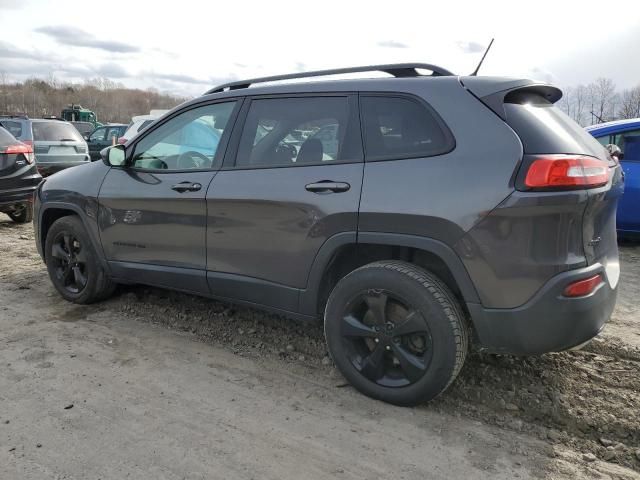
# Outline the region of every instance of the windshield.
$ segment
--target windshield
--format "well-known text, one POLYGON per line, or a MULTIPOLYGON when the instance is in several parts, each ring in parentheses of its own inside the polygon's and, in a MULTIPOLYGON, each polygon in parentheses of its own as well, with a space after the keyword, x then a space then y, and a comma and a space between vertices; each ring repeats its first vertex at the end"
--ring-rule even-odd
POLYGON ((44 122, 37 122, 33 121, 33 133, 35 141, 69 141, 82 142, 83 138, 80 134, 72 125, 58 121, 44 122))

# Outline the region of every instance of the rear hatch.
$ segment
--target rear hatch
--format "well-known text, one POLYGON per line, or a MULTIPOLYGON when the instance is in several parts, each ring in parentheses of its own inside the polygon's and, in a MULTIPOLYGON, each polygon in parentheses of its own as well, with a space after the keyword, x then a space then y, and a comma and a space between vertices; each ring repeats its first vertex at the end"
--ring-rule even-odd
POLYGON ((78 131, 69 123, 58 121, 33 121, 34 150, 36 157, 36 163, 41 164, 51 163, 60 164, 75 164, 84 163, 88 160, 86 143, 78 131))
MULTIPOLYGON (((482 101, 498 115, 518 134, 523 146, 523 160, 514 179, 514 186, 519 190, 561 191, 566 190, 584 190, 588 193, 584 208, 581 227, 585 264, 590 265, 598 262, 605 266, 612 287, 616 286, 619 276, 618 252, 615 220, 617 204, 623 190, 623 175, 618 162, 610 156, 607 150, 579 125, 553 104, 563 95, 557 88, 546 85, 531 84, 511 85, 506 89, 480 97, 482 101), (590 184, 587 179, 585 186, 578 185, 564 186, 545 185, 541 188, 532 188, 523 182, 533 163, 544 158, 565 159, 576 162, 578 171, 585 172, 589 170, 586 165, 591 165, 592 170, 607 173, 602 182, 590 184)), ((465 85, 473 93, 473 89, 465 85)))

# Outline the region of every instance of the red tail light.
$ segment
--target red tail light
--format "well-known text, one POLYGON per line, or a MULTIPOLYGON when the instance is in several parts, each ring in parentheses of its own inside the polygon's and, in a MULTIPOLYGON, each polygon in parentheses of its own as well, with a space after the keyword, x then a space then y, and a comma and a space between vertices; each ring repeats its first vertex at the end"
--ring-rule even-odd
POLYGON ((3 153, 8 154, 23 154, 29 164, 33 163, 34 159, 33 149, 31 145, 22 143, 18 144, 7 146, 3 152, 3 153))
POLYGON ((21 142, 25 144, 33 147, 33 141, 31 140, 22 140, 21 142))
POLYGON ((530 189, 560 188, 564 187, 593 188, 604 185, 608 182, 609 176, 607 163, 592 157, 582 156, 556 155, 545 155, 534 159, 528 169, 524 183, 530 189))
POLYGON ((565 297, 578 297, 585 296, 593 292, 603 281, 602 274, 598 274, 591 277, 572 283, 566 287, 563 293, 565 297))
POLYGON ((29 153, 33 153, 33 149, 32 146, 24 144, 15 144, 17 145, 13 145, 7 146, 4 153, 9 154, 17 154, 21 153, 25 154, 29 153))

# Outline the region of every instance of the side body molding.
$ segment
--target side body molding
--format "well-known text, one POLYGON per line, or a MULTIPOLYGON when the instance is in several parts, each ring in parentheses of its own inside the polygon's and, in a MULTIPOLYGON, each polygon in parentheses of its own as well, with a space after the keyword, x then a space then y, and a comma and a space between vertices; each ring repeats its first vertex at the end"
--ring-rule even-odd
POLYGON ((41 246, 43 261, 44 259, 44 241, 42 229, 43 224, 42 220, 46 211, 52 209, 67 210, 72 212, 79 217, 83 224, 98 258, 106 272, 111 272, 108 263, 105 258, 102 247, 97 227, 97 223, 90 221, 89 215, 93 215, 94 221, 98 210, 97 202, 94 206, 92 201, 87 199, 85 209, 74 203, 63 202, 55 201, 47 202, 40 207, 38 214, 38 225, 39 227, 37 232, 39 245, 41 246))
POLYGON ((329 238, 321 248, 315 259, 311 269, 306 289, 301 291, 299 309, 302 314, 316 316, 316 308, 318 300, 319 289, 324 271, 329 264, 335 252, 342 246, 349 244, 374 244, 400 246, 414 248, 429 252, 439 257, 447 266, 451 272, 461 292, 466 303, 480 303, 478 295, 471 281, 467 271, 459 257, 452 248, 440 241, 426 237, 405 234, 374 232, 344 232, 329 238))

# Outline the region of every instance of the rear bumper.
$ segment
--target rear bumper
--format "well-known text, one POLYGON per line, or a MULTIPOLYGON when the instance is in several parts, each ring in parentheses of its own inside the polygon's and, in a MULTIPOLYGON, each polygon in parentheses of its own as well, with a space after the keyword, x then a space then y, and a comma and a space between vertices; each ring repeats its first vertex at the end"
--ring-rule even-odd
POLYGON ((534 297, 521 307, 510 309, 488 309, 479 304, 467 304, 475 329, 479 345, 482 349, 498 353, 507 353, 519 355, 532 355, 569 349, 587 342, 598 334, 610 317, 615 305, 619 272, 617 264, 607 269, 600 263, 587 267, 562 273, 552 278, 534 297), (563 290, 570 283, 591 276, 600 272, 606 280, 596 290, 587 296, 576 298, 567 298, 562 295, 563 290))
POLYGON ((37 188, 42 179, 41 177, 31 165, 27 170, 20 170, 10 177, 5 177, 0 180, 0 211, 10 210, 12 206, 32 201, 34 192, 37 188))

